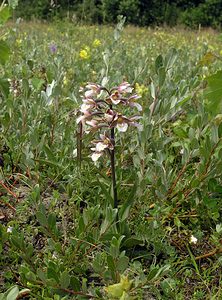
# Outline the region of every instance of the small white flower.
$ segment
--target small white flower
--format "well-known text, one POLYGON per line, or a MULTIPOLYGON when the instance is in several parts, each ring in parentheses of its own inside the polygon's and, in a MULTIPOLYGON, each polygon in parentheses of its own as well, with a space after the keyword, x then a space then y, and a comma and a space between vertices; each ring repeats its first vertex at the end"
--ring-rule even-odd
POLYGON ((77 125, 78 124, 85 119, 85 116, 79 116, 76 120, 77 125))
POLYGON ((88 104, 84 103, 81 105, 80 111, 83 113, 84 113, 90 109, 91 109, 92 106, 88 104))
POLYGON ((119 85, 118 90, 120 93, 132 93, 133 89, 129 83, 127 82, 123 82, 123 83, 119 85))
POLYGON ((77 149, 76 147, 73 151, 73 157, 76 158, 77 156, 77 149))
POLYGON ((7 229, 7 233, 12 233, 13 227, 9 226, 7 229))
POLYGON ((181 149, 180 152, 181 155, 185 154, 184 153, 184 149, 181 149))
POLYGON ((126 132, 128 127, 128 124, 126 123, 117 123, 117 127, 118 131, 122 132, 126 132))
POLYGON ((196 244, 198 240, 195 236, 191 235, 190 239, 190 243, 196 244))
POLYGON ((110 123, 111 122, 113 121, 113 115, 105 113, 104 116, 105 120, 110 123))
POLYGON ((131 102, 129 104, 130 107, 136 107, 139 112, 142 111, 142 107, 139 103, 131 102))
POLYGON ((100 152, 104 150, 109 146, 107 145, 102 142, 98 142, 96 145, 96 152, 100 152))
POLYGON ((52 257, 52 258, 56 260, 58 259, 58 257, 56 253, 54 251, 52 257))
POLYGON ((89 120, 91 121, 86 121, 86 124, 92 127, 97 127, 98 123, 98 121, 94 120, 89 120))
POLYGON ((99 85, 92 83, 88 83, 86 86, 87 90, 88 89, 85 93, 85 97, 88 98, 94 97, 98 95, 99 95, 99 94, 101 91, 101 87, 99 85))
POLYGON ((115 105, 119 104, 121 101, 121 94, 117 92, 116 92, 114 93, 110 96, 110 98, 111 102, 115 105))
POLYGON ((85 92, 85 96, 86 98, 90 98, 96 96, 96 92, 93 90, 88 90, 85 92))
POLYGON ((96 152, 92 154, 91 157, 94 162, 96 162, 103 154, 103 152, 96 152))

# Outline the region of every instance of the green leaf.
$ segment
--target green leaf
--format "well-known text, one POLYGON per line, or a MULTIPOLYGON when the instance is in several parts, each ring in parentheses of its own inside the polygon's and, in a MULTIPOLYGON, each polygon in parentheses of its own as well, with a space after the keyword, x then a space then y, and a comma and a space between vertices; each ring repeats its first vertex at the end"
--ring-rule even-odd
POLYGON ((4 25, 9 18, 10 18, 11 14, 10 7, 8 6, 4 6, 0 11, 0 25, 4 25))
POLYGON ((47 276, 50 280, 50 278, 54 279, 57 283, 59 282, 59 278, 57 273, 53 266, 52 265, 51 263, 51 267, 48 267, 47 272, 47 276))
POLYGON ((160 67, 158 71, 159 81, 159 87, 162 87, 165 81, 166 76, 166 72, 165 67, 161 67, 161 69, 160 67))
POLYGON ((28 244, 28 246, 26 248, 26 253, 27 257, 31 257, 30 258, 33 256, 34 249, 32 244, 28 244))
POLYGON ((41 270, 39 267, 37 270, 37 275, 42 282, 43 280, 44 284, 46 280, 46 273, 42 271, 44 270, 41 270))
POLYGON ((163 59, 162 55, 160 55, 156 58, 155 63, 155 70, 158 75, 159 71, 158 73, 159 69, 159 68, 163 67, 163 59))
POLYGON ((124 203, 120 209, 119 214, 119 218, 122 222, 123 221, 128 218, 130 210, 135 200, 135 196, 137 189, 137 181, 135 181, 134 185, 130 194, 128 198, 124 203))
POLYGON ((101 227, 100 232, 100 236, 103 235, 112 223, 115 222, 117 213, 117 209, 112 209, 111 207, 107 207, 105 216, 106 215, 105 219, 102 224, 101 227))
POLYGON ((107 258, 107 263, 108 267, 111 272, 111 273, 115 273, 115 263, 113 257, 110 255, 108 255, 107 258))
POLYGON ((159 269, 156 267, 152 269, 149 273, 147 277, 147 281, 149 281, 153 279, 154 277, 155 279, 156 274, 157 274, 159 269))
POLYGON ((26 279, 31 282, 35 283, 36 281, 36 276, 33 272, 29 271, 29 272, 25 274, 26 279))
POLYGON ((165 266, 158 268, 160 267, 156 267, 152 269, 148 275, 147 280, 150 280, 160 278, 160 276, 161 276, 168 272, 170 268, 170 265, 163 265, 165 266))
POLYGON ((15 247, 19 249, 22 248, 21 241, 22 240, 18 237, 13 235, 11 238, 11 242, 15 247))
POLYGON ((70 287, 75 291, 80 291, 81 287, 80 283, 78 278, 74 276, 71 276, 70 283, 70 287))
POLYGON ((175 280, 170 278, 168 278, 164 279, 161 283, 161 287, 164 293, 164 294, 169 296, 171 295, 173 299, 173 295, 172 293, 175 289, 176 288, 176 284, 175 280))
POLYGON ((143 245, 143 241, 142 241, 137 238, 133 236, 129 237, 128 239, 124 240, 123 244, 121 245, 125 248, 123 249, 128 248, 132 248, 139 245, 143 245))
POLYGON ((129 262, 129 258, 126 256, 122 256, 124 257, 120 257, 118 260, 117 265, 117 270, 121 273, 123 273, 126 269, 128 266, 129 262))
POLYGON ((150 89, 152 98, 155 99, 156 98, 156 94, 155 87, 153 82, 151 82, 150 89))
POLYGON ((48 159, 51 161, 55 161, 55 155, 47 145, 44 145, 43 148, 43 152, 44 150, 46 154, 48 159))
POLYGON ((178 54, 176 49, 175 48, 171 48, 167 54, 165 58, 165 62, 166 70, 167 70, 171 69, 175 62, 177 58, 178 54))
POLYGON ((218 135, 220 139, 222 136, 222 123, 221 123, 218 128, 218 135))
POLYGON ((65 289, 69 287, 70 283, 70 276, 67 270, 65 270, 61 275, 60 279, 60 283, 61 287, 65 289))
POLYGON ((97 178, 97 181, 101 189, 104 194, 104 195, 106 198, 108 203, 113 205, 113 199, 111 195, 107 190, 107 186, 97 178))
POLYGON ((5 300, 5 294, 1 293, 0 296, 0 300, 5 300))
POLYGON ((213 63, 216 59, 215 53, 214 55, 211 51, 210 51, 206 53, 199 62, 199 64, 203 66, 205 65, 209 65, 213 63))
POLYGON ((32 82, 32 87, 33 85, 34 89, 38 91, 41 90, 42 85, 44 84, 44 80, 42 79, 41 79, 34 77, 31 82, 32 82))
POLYGON ((222 71, 218 71, 218 72, 206 78, 208 86, 204 93, 204 95, 207 100, 207 109, 214 114, 217 113, 219 114, 221 112, 222 96, 222 71))
POLYGON ((13 9, 15 9, 18 5, 18 0, 8 0, 9 6, 13 9))
POLYGON ((0 81, 0 90, 4 96, 5 97, 7 98, 9 94, 9 87, 10 85, 7 79, 3 78, 1 78, 0 81))
POLYGON ((7 61, 9 59, 10 53, 10 49, 6 42, 2 41, 0 41, 0 63, 4 65, 7 61))
POLYGON ((56 225, 56 215, 53 213, 51 213, 48 217, 48 224, 51 229, 53 229, 56 225))
POLYGON ((47 226, 48 224, 46 216, 44 213, 39 211, 39 212, 36 213, 36 217, 39 222, 42 226, 47 226))
POLYGON ((19 289, 18 286, 13 286, 7 295, 7 296, 6 300, 16 300, 17 297, 19 293, 19 289))
POLYGON ((187 138, 187 134, 185 130, 181 127, 178 126, 173 128, 173 132, 180 138, 187 138))

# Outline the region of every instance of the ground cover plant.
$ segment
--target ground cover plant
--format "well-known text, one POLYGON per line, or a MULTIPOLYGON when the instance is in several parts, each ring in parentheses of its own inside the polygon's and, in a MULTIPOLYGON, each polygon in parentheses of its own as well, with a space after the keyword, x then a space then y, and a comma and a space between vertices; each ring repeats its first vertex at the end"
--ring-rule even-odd
MULTIPOLYGON (((120 18, 117 27, 77 26, 67 23, 46 24, 17 22, 1 28, 2 38, 0 48, 4 58, 1 62, 0 135, 0 163, 1 167, 0 190, 1 196, 0 203, 1 299, 221 299, 221 249, 222 228, 221 219, 222 127, 221 100, 222 36, 219 32, 154 29, 147 29, 124 26, 124 19, 120 18), (127 130, 115 130, 115 166, 118 203, 113 204, 112 173, 109 156, 103 155, 95 163, 92 159, 91 143, 95 138, 95 132, 84 133, 77 121, 81 116, 82 95, 78 89, 86 87, 89 92, 93 84, 97 87, 103 86, 108 90, 123 85, 140 96, 135 102, 140 112, 139 129, 128 126, 127 130)), ((131 117, 132 108, 122 105, 122 114, 131 117)))

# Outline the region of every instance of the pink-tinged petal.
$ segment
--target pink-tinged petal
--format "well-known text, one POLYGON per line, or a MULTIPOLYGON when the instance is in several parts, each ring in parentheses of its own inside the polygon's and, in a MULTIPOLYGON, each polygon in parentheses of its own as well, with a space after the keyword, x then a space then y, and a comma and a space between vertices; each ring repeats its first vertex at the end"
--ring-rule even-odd
POLYGON ((105 150, 105 149, 109 146, 101 142, 98 142, 96 145, 96 152, 100 152, 105 150))
POLYGON ((115 105, 119 104, 121 101, 120 99, 116 100, 115 100, 111 98, 112 103, 115 105))
POLYGON ((86 121, 86 124, 93 127, 97 127, 98 125, 98 121, 94 120, 89 120, 91 121, 86 121))
POLYGON ((137 128, 140 132, 141 131, 143 130, 143 125, 140 124, 135 122, 131 122, 130 125, 137 128))
POLYGON ((84 113, 92 108, 92 106, 88 104, 83 103, 80 108, 80 110, 83 114, 84 113))
POLYGON ((103 152, 96 152, 92 154, 91 157, 94 162, 96 162, 103 154, 103 152))
POLYGON ((110 99, 112 103, 116 105, 120 103, 121 101, 121 94, 118 92, 114 92, 116 93, 111 94, 110 99))
POLYGON ((83 99, 82 102, 85 104, 91 105, 95 105, 96 103, 93 99, 89 98, 85 98, 87 99, 83 99))
POLYGON ((136 126, 139 131, 143 131, 143 125, 141 124, 137 124, 136 126))
POLYGON ((142 119, 142 116, 134 116, 130 118, 131 122, 133 120, 138 120, 142 119))
POLYGON ((103 134, 100 134, 100 139, 103 140, 107 137, 103 134))
POLYGON ((123 82, 123 83, 119 85, 118 90, 120 93, 132 93, 133 89, 129 83, 127 82, 123 82))
POLYGON ((85 92, 85 96, 86 98, 90 98, 96 96, 96 92, 93 90, 88 90, 85 92))
POLYGON ((97 84, 93 83, 87 83, 86 87, 87 89, 91 89, 99 91, 101 90, 101 86, 97 84))
POLYGON ((137 94, 133 94, 135 95, 130 96, 129 101, 131 100, 140 99, 141 97, 141 96, 137 94))
POLYGON ((110 123, 111 122, 113 121, 114 116, 106 113, 104 115, 105 120, 110 123))
POLYGON ((117 127, 118 131, 122 132, 126 132, 128 128, 128 124, 126 123, 117 123, 117 127))
POLYGON ((84 120, 85 118, 85 116, 81 116, 77 118, 76 123, 78 124, 84 120))
POLYGON ((97 96, 101 91, 101 86, 94 83, 88 83, 86 86, 87 91, 85 91, 85 97, 88 98, 97 96))
POLYGON ((128 105, 131 107, 136 107, 138 111, 142 111, 142 106, 138 103, 132 102, 128 102, 128 105))

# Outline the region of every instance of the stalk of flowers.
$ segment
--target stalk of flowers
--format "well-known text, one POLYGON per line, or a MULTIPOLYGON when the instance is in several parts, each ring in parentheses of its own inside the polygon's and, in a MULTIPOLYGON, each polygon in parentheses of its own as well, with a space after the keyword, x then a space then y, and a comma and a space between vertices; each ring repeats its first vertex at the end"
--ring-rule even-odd
MULTIPOLYGON (((118 108, 122 105, 123 106, 127 106, 132 108, 136 107, 139 112, 143 109, 140 104, 135 101, 140 98, 137 94, 132 94, 133 90, 131 86, 128 82, 124 82, 117 87, 112 88, 109 92, 106 88, 94 83, 88 83, 85 87, 80 89, 83 94, 82 104, 80 108, 81 116, 77 118, 77 123, 81 122, 85 125, 88 125, 85 131, 88 132, 92 131, 94 132, 101 128, 108 129, 117 128, 118 131, 122 132, 126 132, 129 126, 132 126, 140 128, 140 124, 136 122, 142 117, 135 115, 137 116, 128 117, 124 115, 120 112, 113 108, 118 108)), ((92 156, 93 160, 102 156, 103 152, 101 155, 92 156)))
POLYGON ((109 153, 111 162, 112 175, 114 198, 114 207, 117 207, 118 203, 117 198, 117 191, 115 175, 115 128, 120 132, 126 132, 129 126, 133 126, 140 129, 141 125, 137 121, 142 117, 137 115, 129 116, 124 115, 120 109, 123 107, 136 108, 139 112, 143 109, 140 104, 136 101, 141 97, 134 93, 133 92, 133 87, 128 82, 124 82, 119 85, 109 90, 107 88, 95 83, 88 83, 84 88, 80 88, 80 92, 82 93, 82 103, 79 111, 81 114, 77 119, 77 123, 81 125, 86 133, 91 132, 100 132, 99 138, 92 141, 93 146, 91 149, 93 152, 91 156, 92 160, 95 162, 105 153, 109 153))

